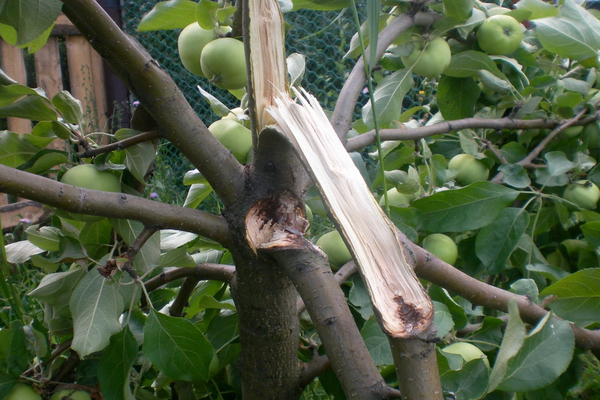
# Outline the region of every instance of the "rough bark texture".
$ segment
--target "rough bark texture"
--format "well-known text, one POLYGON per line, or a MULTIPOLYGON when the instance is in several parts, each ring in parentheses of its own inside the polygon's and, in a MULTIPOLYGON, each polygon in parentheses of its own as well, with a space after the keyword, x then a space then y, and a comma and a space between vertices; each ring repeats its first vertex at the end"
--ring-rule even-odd
POLYGON ((430 342, 422 340, 411 340, 391 339, 389 340, 393 355, 401 393, 403 400, 441 400, 444 398, 438 371, 435 342, 430 342))

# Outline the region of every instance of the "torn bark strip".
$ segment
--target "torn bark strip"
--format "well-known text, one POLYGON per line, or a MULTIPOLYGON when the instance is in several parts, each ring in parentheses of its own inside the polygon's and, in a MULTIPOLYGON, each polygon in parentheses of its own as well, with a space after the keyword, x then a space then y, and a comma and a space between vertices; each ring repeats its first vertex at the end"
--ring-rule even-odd
POLYGON ((432 322, 434 311, 433 305, 406 258, 394 225, 384 213, 338 138, 327 117, 314 96, 294 89, 300 104, 291 99, 287 94, 280 94, 276 100, 276 106, 269 108, 269 112, 277 122, 281 130, 295 146, 305 166, 318 188, 346 242, 358 264, 383 330, 392 338, 415 338, 423 336, 432 322))

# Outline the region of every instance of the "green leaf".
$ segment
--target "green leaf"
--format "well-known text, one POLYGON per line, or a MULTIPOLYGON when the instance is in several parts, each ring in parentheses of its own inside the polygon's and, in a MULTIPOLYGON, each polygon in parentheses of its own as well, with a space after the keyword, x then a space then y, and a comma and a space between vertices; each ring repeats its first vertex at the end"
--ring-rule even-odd
POLYGON ((198 86, 198 89, 202 95, 208 102, 212 110, 217 116, 222 117, 228 116, 230 112, 229 108, 214 96, 203 89, 202 87, 198 86))
POLYGON ((109 344, 110 338, 113 334, 121 330, 119 318, 125 307, 118 285, 104 278, 95 267, 79 282, 72 295, 69 304, 73 316, 74 330, 72 348, 82 357, 105 348, 109 344))
POLYGON ((444 72, 445 75, 458 78, 477 77, 480 70, 485 70, 502 79, 507 79, 505 75, 500 71, 493 60, 486 54, 482 52, 468 50, 463 52, 453 55, 450 63, 448 67, 444 72))
POLYGON ((72 293, 77 285, 86 274, 86 272, 80 268, 69 270, 69 271, 53 273, 44 276, 37 288, 30 292, 28 295, 45 302, 52 306, 58 315, 70 318, 71 314, 69 307, 69 302, 72 293))
POLYGON ((512 164, 503 164, 497 169, 503 173, 503 182, 510 186, 518 189, 522 189, 527 187, 531 185, 531 181, 528 175, 526 170, 520 165, 512 164))
POLYGON ((477 236, 476 243, 476 254, 486 268, 488 274, 497 274, 506 268, 506 264, 513 251, 517 246, 529 223, 529 215, 525 210, 516 208, 504 208, 494 222, 482 228, 477 236))
MULTIPOLYGON (((156 156, 156 150, 154 144, 150 141, 145 141, 126 148, 125 150, 126 156, 125 161, 125 165, 134 178, 140 182, 145 182, 145 177, 156 156)), ((141 133, 141 132, 131 129, 121 129, 115 133, 115 137, 119 140, 121 140, 135 136, 141 133)))
POLYGON ((68 153, 63 151, 49 149, 45 149, 38 152, 35 156, 31 158, 25 163, 18 166, 18 169, 31 173, 38 174, 47 174, 53 167, 68 162, 68 153))
POLYGON ((553 265, 543 264, 527 264, 526 267, 527 271, 535 272, 548 279, 552 281, 557 281, 569 275, 569 273, 553 265))
POLYGON ((320 11, 331 11, 349 7, 351 3, 347 0, 293 0, 293 9, 294 11, 302 9, 306 9, 320 11))
POLYGON ((543 296, 553 295, 559 298, 553 302, 548 306, 560 317, 573 322, 579 325, 586 326, 595 322, 600 322, 600 268, 582 270, 569 275, 559 281, 548 287, 539 294, 543 296))
POLYGON ((24 139, 21 135, 7 131, 0 131, 0 164, 15 168, 22 164, 39 151, 39 149, 24 139))
POLYGON ((195 14, 196 10, 196 3, 188 0, 171 0, 157 3, 151 11, 142 18, 138 27, 138 32, 144 32, 158 30, 179 29, 184 28, 190 24, 197 22, 195 14))
POLYGON ((483 359, 475 359, 468 362, 459 370, 449 370, 440 377, 444 391, 452 393, 452 398, 458 400, 468 400, 481 398, 486 392, 489 376, 489 372, 488 367, 483 359))
POLYGON ((473 10, 474 0, 442 0, 444 10, 444 14, 446 17, 453 18, 459 21, 464 21, 471 17, 473 10))
MULTIPOLYGON (((143 273, 148 272, 159 264, 160 260, 160 235, 156 233, 147 240, 137 255, 134 261, 134 266, 137 271, 143 273)), ((111 224, 117 232, 130 247, 135 240, 144 228, 143 224, 139 222, 131 220, 115 219, 110 219, 111 224)))
POLYGON ((536 170, 537 182, 543 185, 553 187, 566 185, 569 181, 569 177, 565 174, 576 166, 576 164, 568 160, 564 152, 558 151, 545 153, 544 157, 547 162, 547 167, 538 169, 536 170))
POLYGON ((402 207, 390 207, 390 218, 394 224, 400 231, 406 235, 409 240, 416 242, 418 238, 418 231, 420 224, 420 212, 414 208, 402 207))
POLYGON ((62 232, 58 228, 47 226, 40 227, 37 225, 32 225, 25 230, 28 240, 35 245, 47 251, 58 251, 60 247, 60 236, 62 236, 62 232))
POLYGON ((83 121, 83 117, 84 113, 81 101, 75 98, 67 91, 63 90, 56 94, 52 99, 52 104, 61 114, 66 121, 72 124, 79 124, 83 121))
POLYGON ((220 8, 218 3, 211 0, 200 0, 196 8, 195 13, 198 23, 202 28, 207 30, 214 29, 215 25, 218 20, 217 14, 217 10, 220 8))
POLYGON ((551 4, 540 0, 521 0, 515 4, 516 8, 520 10, 527 10, 532 12, 529 18, 531 20, 548 17, 558 16, 559 12, 557 8, 551 4))
POLYGON ((26 336, 21 321, 13 321, 9 328, 5 327, 0 330, 0 371, 12 377, 18 377, 27 369, 28 363, 28 353, 26 343, 26 336))
POLYGON ((42 253, 46 251, 26 240, 11 243, 5 246, 5 252, 7 261, 14 264, 23 263, 29 260, 31 256, 42 253))
POLYGON ((597 57, 597 52, 600 42, 600 22, 595 17, 582 7, 571 0, 566 0, 560 10, 561 16, 548 17, 536 20, 536 30, 537 36, 545 49, 551 53, 555 53, 562 57, 574 59, 580 61, 594 56, 597 57))
POLYGON ((110 400, 134 400, 130 385, 131 369, 137 357, 138 351, 138 345, 128 326, 110 338, 110 343, 103 353, 98 365, 98 379, 102 393, 105 399, 110 400))
POLYGON ((517 191, 486 181, 481 181, 457 190, 437 192, 431 196, 415 200, 410 206, 422 212, 422 229, 431 232, 461 232, 481 228, 494 221, 504 208, 510 205, 518 195, 517 191))
POLYGON ((548 385, 556 379, 566 370, 570 363, 573 355, 575 341, 573 332, 568 322, 553 317, 548 314, 527 337, 518 353, 508 362, 507 369, 502 382, 497 388, 499 390, 515 392, 525 392, 539 389, 548 385))
POLYGON ((300 86, 305 73, 306 67, 306 59, 305 55, 297 53, 291 53, 286 59, 286 64, 288 72, 289 78, 289 86, 300 86))
POLYGON ((195 267, 195 261, 187 251, 187 247, 180 247, 175 249, 170 250, 165 253, 161 255, 159 267, 195 267))
POLYGON ((581 229, 587 242, 591 245, 597 248, 600 248, 600 221, 595 221, 593 222, 589 222, 581 226, 581 229))
POLYGON ((8 105, 21 98, 25 95, 39 95, 35 90, 24 85, 16 84, 2 86, 0 86, 0 107, 8 105))
POLYGON ((537 304, 539 300, 539 291, 537 285, 533 279, 519 279, 510 285, 510 292, 525 296, 533 303, 537 304))
POLYGON ((200 330, 189 321, 185 319, 166 316, 152 309, 145 324, 143 350, 145 355, 160 371, 173 380, 196 381, 206 381, 209 377, 209 366, 215 354, 213 349, 200 330))
POLYGON ((200 184, 192 184, 189 190, 184 203, 184 207, 189 208, 196 208, 213 190, 211 186, 207 184, 203 184, 199 183, 200 184))
POLYGON ((44 33, 50 27, 51 27, 61 11, 62 3, 60 0, 47 0, 43 1, 35 0, 7 0, 0 9, 0 23, 10 26, 16 31, 16 41, 10 41, 11 44, 19 46, 28 43, 44 33))
POLYGON ((435 310, 434 315, 434 322, 436 329, 436 336, 440 338, 444 338, 454 327, 454 322, 451 314, 447 306, 443 303, 433 301, 434 306, 435 310))
MULTIPOLYGON (((384 78, 379 84, 374 93, 375 104, 374 109, 377 114, 377 121, 380 127, 387 127, 393 121, 399 119, 402 112, 402 103, 406 94, 409 90, 413 88, 414 82, 411 69, 402 69, 384 78)), ((369 101, 363 108, 362 113, 364 123, 371 128, 374 126, 373 111, 372 105, 369 101)))
POLYGON ((382 331, 375 317, 376 316, 371 316, 364 324, 361 330, 361 335, 373 360, 377 366, 393 365, 394 363, 389 342, 387 336, 382 331))
POLYGON ((35 96, 28 96, 9 105, 0 108, 0 117, 4 118, 13 117, 37 121, 57 121, 57 114, 42 98, 35 96))
POLYGON ((518 354, 524 342, 526 334, 525 326, 520 318, 517 304, 515 300, 511 299, 508 304, 508 320, 504 336, 489 379, 488 394, 493 391, 501 384, 509 370, 508 365, 509 361, 518 354))
POLYGON ((461 329, 465 327, 468 323, 468 319, 463 308, 451 297, 447 290, 441 287, 436 285, 432 285, 429 290, 429 294, 432 300, 436 301, 445 305, 447 309, 451 312, 452 318, 457 329, 461 329))
POLYGON ((471 78, 457 78, 443 75, 439 83, 437 101, 441 112, 445 120, 455 120, 465 118, 473 117, 475 112, 475 106, 481 90, 475 81, 471 78))

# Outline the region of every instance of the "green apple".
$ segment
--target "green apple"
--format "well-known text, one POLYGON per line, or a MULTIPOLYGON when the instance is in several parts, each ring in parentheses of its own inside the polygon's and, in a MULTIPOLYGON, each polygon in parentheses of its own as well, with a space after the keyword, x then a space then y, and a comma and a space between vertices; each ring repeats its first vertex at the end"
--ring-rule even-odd
POLYGON ((581 208, 590 210, 596 208, 597 203, 600 198, 600 190, 592 181, 580 180, 567 186, 563 196, 564 199, 577 205, 581 208))
POLYGON ((489 171, 484 163, 473 156, 468 154, 458 154, 451 159, 448 165, 449 169, 458 171, 456 178, 457 182, 462 185, 465 186, 477 181, 487 180, 489 176, 489 171))
POLYGON ((313 213, 311 209, 308 205, 305 205, 305 209, 306 219, 310 225, 311 223, 312 225, 314 218, 314 217, 313 213))
POLYGON ((5 400, 41 400, 42 398, 31 386, 21 383, 17 383, 8 395, 5 400))
POLYGON ((83 390, 68 389, 66 390, 62 390, 54 393, 50 398, 50 400, 91 400, 91 396, 88 392, 83 390))
POLYGON ((69 169, 61 178, 61 182, 67 184, 87 189, 98 190, 110 192, 121 192, 121 184, 118 176, 109 171, 100 171, 92 164, 82 164, 69 169))
POLYGON ((316 245, 320 247, 327 254, 329 263, 336 269, 342 266, 352 260, 352 256, 338 231, 337 230, 326 233, 317 240, 316 245))
POLYGON ((566 138, 572 138, 577 136, 583 131, 584 127, 585 126, 570 126, 566 128, 561 132, 562 136, 566 138))
POLYGON ((208 43, 218 38, 218 36, 214 29, 208 30, 201 28, 199 24, 196 22, 189 25, 182 30, 178 38, 178 50, 181 61, 183 65, 187 70, 196 75, 204 78, 205 76, 201 69, 200 60, 201 52, 208 43))
POLYGON ((423 240, 422 245, 424 249, 430 252, 445 262, 452 265, 455 263, 458 257, 458 250, 454 241, 449 237, 443 234, 436 233, 429 235, 423 240))
POLYGON ((252 127, 249 118, 249 116, 245 114, 244 110, 240 107, 236 107, 236 108, 231 109, 227 115, 222 118, 225 119, 230 119, 239 123, 248 128, 252 127))
POLYGON ((234 90, 244 88, 247 82, 246 64, 245 59, 244 46, 241 41, 231 38, 219 38, 208 43, 202 51, 200 59, 201 67, 204 74, 210 81, 220 88, 228 90, 234 90))
POLYGON ((475 359, 483 359, 489 371, 490 365, 487 356, 477 347, 469 343, 465 342, 457 342, 443 348, 442 352, 449 354, 453 354, 460 355, 463 359, 465 363, 471 361, 475 359))
POLYGON ((406 67, 412 67, 415 74, 430 78, 434 78, 442 73, 447 68, 450 63, 451 57, 451 52, 448 44, 442 37, 438 37, 428 42, 421 40, 415 41, 413 52, 408 56, 402 57, 402 60, 406 67))
MULTIPOLYGON (((98 170, 93 164, 81 164, 70 169, 59 179, 63 183, 87 189, 98 190, 117 193, 121 192, 121 184, 118 176, 111 172, 98 170)), ((87 222, 93 222, 101 220, 103 217, 65 212, 57 209, 56 213, 60 216, 71 219, 87 222)))
MULTIPOLYGON (((410 203, 414 198, 413 196, 406 194, 398 192, 397 188, 392 188, 387 191, 388 202, 389 206, 400 207, 409 207, 410 203)), ((385 196, 382 195, 379 202, 380 205, 383 206, 385 205, 385 196)))
POLYGON ((209 126, 209 129, 214 136, 227 148, 232 151, 232 153, 239 162, 243 164, 247 162, 248 155, 252 147, 252 138, 251 131, 242 125, 231 119, 222 119, 215 122, 209 126))
POLYGON ((522 41, 523 33, 520 23, 514 18, 508 15, 494 15, 484 21, 477 31, 477 41, 482 50, 489 54, 498 55, 504 55, 509 54, 518 49, 522 41))

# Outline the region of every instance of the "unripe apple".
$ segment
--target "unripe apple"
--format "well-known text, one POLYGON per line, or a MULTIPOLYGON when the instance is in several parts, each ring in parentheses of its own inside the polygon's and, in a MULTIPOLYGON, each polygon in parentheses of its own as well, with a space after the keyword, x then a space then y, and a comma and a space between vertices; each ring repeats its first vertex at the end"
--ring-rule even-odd
MULTIPOLYGON (((398 192, 397 188, 392 188, 387 191, 388 201, 389 206, 400 207, 408 207, 413 199, 413 196, 399 192, 398 192)), ((382 195, 379 202, 380 205, 383 206, 385 205, 385 196, 382 195)))
POLYGON ((215 122, 209 126, 209 129, 214 136, 227 148, 232 151, 232 153, 240 163, 245 164, 247 161, 248 154, 252 147, 252 138, 251 131, 242 125, 231 119, 222 119, 215 122))
POLYGON ((473 156, 468 154, 458 154, 451 159, 448 165, 449 169, 458 171, 456 178, 457 182, 462 185, 465 186, 477 181, 487 180, 489 175, 489 171, 484 163, 473 156))
POLYGON ((428 236, 423 240, 422 245, 424 249, 430 252, 445 262, 452 265, 455 263, 458 257, 458 250, 456 245, 454 241, 449 237, 443 234, 435 233, 428 236))
POLYGON ((201 28, 199 24, 196 22, 189 25, 182 30, 178 38, 178 52, 183 65, 187 70, 196 75, 201 77, 205 77, 200 64, 200 58, 202 51, 207 44, 218 37, 214 29, 208 30, 201 28))
POLYGON ((317 240, 316 245, 320 247, 327 254, 329 263, 336 269, 352 260, 352 256, 338 231, 336 230, 327 233, 323 235, 317 240))
POLYGON ((567 186, 567 187, 563 196, 564 199, 573 203, 584 209, 590 210, 596 208, 597 203, 600 198, 600 189, 595 184, 590 181, 580 180, 567 186))
POLYGON ((429 42, 421 40, 415 42, 413 52, 408 56, 402 57, 402 60, 406 67, 413 67, 413 73, 429 78, 434 78, 441 74, 449 66, 451 59, 451 52, 448 44, 442 37, 437 37, 429 42))
POLYGON ((66 390, 62 390, 53 394, 50 398, 50 400, 91 400, 91 396, 88 392, 83 390, 68 389, 66 390))
POLYGON ((246 86, 247 78, 244 46, 241 41, 231 38, 219 38, 208 43, 202 51, 200 58, 200 62, 203 73, 210 81, 220 88, 228 90, 242 89, 246 86))
POLYGON ((443 348, 442 352, 449 354, 454 354, 462 356, 465 363, 479 358, 483 359, 489 371, 490 365, 487 356, 477 347, 469 343, 465 342, 457 342, 443 348))
POLYGON ((489 54, 500 55, 510 54, 519 48, 523 36, 523 32, 520 23, 514 18, 508 15, 494 15, 484 21, 477 31, 477 41, 482 50, 489 54))
MULTIPOLYGON (((117 193, 121 192, 121 185, 119 177, 115 174, 109 171, 100 171, 92 164, 81 164, 70 169, 59 179, 63 183, 87 189, 98 190, 117 193)), ((102 217, 63 212, 62 214, 69 218, 87 222, 93 222, 102 219, 102 217)))
POLYGON ((30 386, 22 383, 17 383, 8 395, 5 400, 42 400, 41 396, 30 386))
POLYGON ((583 131, 584 127, 582 126, 570 126, 566 128, 561 132, 562 136, 566 138, 572 138, 577 136, 583 131))

